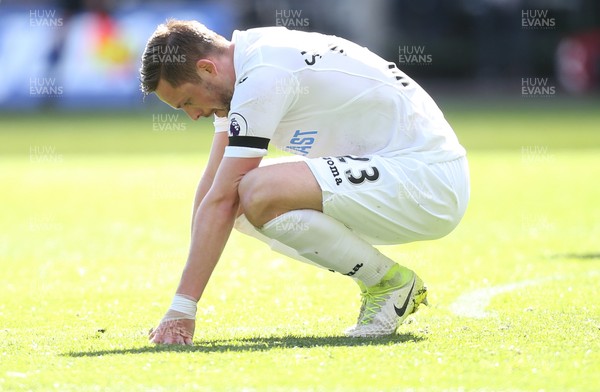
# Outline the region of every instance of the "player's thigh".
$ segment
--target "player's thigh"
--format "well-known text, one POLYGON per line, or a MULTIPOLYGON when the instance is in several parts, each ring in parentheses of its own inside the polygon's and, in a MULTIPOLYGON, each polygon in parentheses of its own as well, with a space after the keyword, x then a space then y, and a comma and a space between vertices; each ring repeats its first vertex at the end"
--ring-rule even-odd
POLYGON ((321 189, 312 172, 304 160, 285 160, 278 163, 270 162, 255 169, 246 174, 240 183, 239 190, 241 209, 248 219, 254 226, 258 227, 284 213, 295 210, 306 209, 322 210, 322 194, 321 189))

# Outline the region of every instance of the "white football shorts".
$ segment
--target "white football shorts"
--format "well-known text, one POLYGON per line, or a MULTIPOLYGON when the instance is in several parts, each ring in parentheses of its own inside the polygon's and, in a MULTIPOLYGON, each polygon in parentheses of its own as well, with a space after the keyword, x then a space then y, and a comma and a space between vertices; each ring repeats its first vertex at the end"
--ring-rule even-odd
POLYGON ((399 244, 422 240, 430 240, 445 236, 455 228, 465 213, 470 192, 468 162, 465 156, 448 162, 428 164, 409 156, 401 156, 389 157, 376 156, 360 157, 333 157, 305 159, 322 190, 323 200, 323 212, 343 223, 361 237, 372 244, 399 244))

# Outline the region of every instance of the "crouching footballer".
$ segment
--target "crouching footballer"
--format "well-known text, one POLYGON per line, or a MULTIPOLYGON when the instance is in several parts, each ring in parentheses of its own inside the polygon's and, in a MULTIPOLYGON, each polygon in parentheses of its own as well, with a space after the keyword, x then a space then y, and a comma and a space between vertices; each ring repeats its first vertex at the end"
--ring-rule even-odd
POLYGON ((349 337, 376 337, 394 334, 398 326, 422 304, 426 304, 427 288, 417 273, 388 258, 372 245, 397 244, 441 238, 451 232, 463 217, 469 200, 469 174, 465 151, 434 101, 417 83, 395 66, 363 47, 339 37, 272 27, 235 31, 230 41, 194 21, 170 20, 158 27, 145 46, 140 73, 142 93, 155 95, 171 107, 185 111, 193 120, 213 116, 215 131, 208 164, 198 184, 193 209, 190 252, 172 303, 159 325, 149 333, 150 342, 168 344, 192 344, 197 305, 234 227, 269 244, 275 250, 298 260, 343 274, 354 280, 361 290, 362 303, 356 324, 344 332, 349 337), (269 144, 296 155, 292 159, 264 161, 269 144), (175 47, 181 61, 175 61, 159 53, 172 53, 175 47))

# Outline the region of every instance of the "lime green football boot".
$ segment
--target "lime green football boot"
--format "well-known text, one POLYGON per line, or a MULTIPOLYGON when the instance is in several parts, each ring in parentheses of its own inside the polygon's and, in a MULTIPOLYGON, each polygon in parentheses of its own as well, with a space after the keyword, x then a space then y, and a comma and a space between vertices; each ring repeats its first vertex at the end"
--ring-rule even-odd
POLYGON ((427 304, 427 290, 422 280, 413 272, 409 281, 403 285, 399 265, 394 265, 377 285, 367 287, 360 283, 362 302, 357 324, 345 331, 346 336, 353 337, 374 337, 387 336, 395 333, 397 328, 404 322, 409 315, 417 311, 420 304, 427 304))

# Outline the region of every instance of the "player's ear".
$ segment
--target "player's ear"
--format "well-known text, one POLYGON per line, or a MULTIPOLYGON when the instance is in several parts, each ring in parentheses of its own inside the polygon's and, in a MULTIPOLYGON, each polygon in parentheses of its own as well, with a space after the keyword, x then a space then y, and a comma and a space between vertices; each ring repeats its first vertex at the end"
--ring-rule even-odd
POLYGON ((217 69, 216 64, 212 61, 208 59, 199 59, 196 63, 196 70, 198 74, 202 79, 202 77, 211 76, 216 76, 217 74, 217 69))

